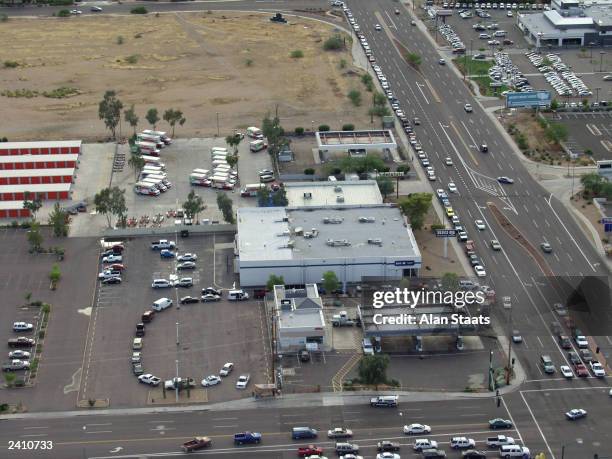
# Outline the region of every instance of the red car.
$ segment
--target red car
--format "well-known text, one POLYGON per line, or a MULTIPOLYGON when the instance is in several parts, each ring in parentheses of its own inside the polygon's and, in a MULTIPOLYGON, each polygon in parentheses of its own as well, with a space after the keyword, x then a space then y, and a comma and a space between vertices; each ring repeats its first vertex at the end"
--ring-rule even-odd
POLYGON ((123 271, 125 268, 123 264, 111 264, 108 269, 112 270, 123 271))
POLYGON ((589 377, 589 373, 587 368, 586 367, 583 363, 578 363, 573 366, 578 377, 589 377))
POLYGON ((312 445, 309 445, 305 447, 300 447, 298 450, 298 455, 301 457, 307 457, 313 455, 321 455, 323 452, 323 448, 312 445))

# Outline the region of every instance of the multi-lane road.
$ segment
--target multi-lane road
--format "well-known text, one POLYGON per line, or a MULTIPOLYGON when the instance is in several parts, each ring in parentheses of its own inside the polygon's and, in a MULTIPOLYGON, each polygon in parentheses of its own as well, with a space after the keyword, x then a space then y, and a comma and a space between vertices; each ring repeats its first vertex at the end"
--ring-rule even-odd
MULTIPOLYGON (((495 316, 509 329, 519 328, 525 341, 515 348, 529 380, 518 391, 504 396, 499 408, 494 399, 471 399, 418 403, 405 399, 398 410, 375 410, 364 404, 302 408, 252 409, 241 411, 201 411, 176 414, 130 414, 1 421, 0 439, 5 446, 11 440, 53 440, 55 449, 46 453, 48 457, 122 457, 176 455, 178 444, 194 435, 211 435, 215 449, 202 454, 218 457, 295 457, 295 443, 290 440, 289 431, 292 426, 307 425, 324 430, 340 424, 352 428, 366 457, 374 457, 374 443, 381 439, 398 439, 406 446, 411 442, 402 435, 402 426, 413 421, 432 425, 432 437, 446 448, 452 435, 465 435, 477 439, 480 449, 487 434, 486 421, 494 416, 511 417, 517 427, 509 433, 536 452, 547 452, 547 457, 564 458, 581 459, 612 454, 610 403, 606 381, 594 379, 568 381, 543 375, 537 362, 540 354, 550 354, 557 365, 567 364, 566 356, 548 327, 555 317, 550 308, 554 302, 564 302, 563 293, 549 289, 540 264, 499 225, 488 206, 494 203, 538 252, 541 241, 550 242, 554 253, 543 256, 547 267, 558 276, 609 276, 593 248, 562 204, 555 200, 528 174, 505 135, 471 95, 466 85, 450 67, 438 64, 440 57, 451 58, 427 37, 421 26, 411 26, 412 11, 400 5, 401 15, 392 14, 399 4, 390 0, 351 0, 347 1, 406 114, 422 120, 415 130, 437 173, 435 188, 445 188, 450 180, 458 185, 458 193, 450 196, 453 206, 475 243, 489 275, 485 281, 496 289, 498 296, 512 296, 512 326, 508 310, 495 316), (262 446, 235 449, 230 438, 234 432, 251 429, 265 434, 262 446), (419 72, 404 62, 393 40, 422 55, 419 72), (586 419, 572 424, 564 419, 563 411, 577 406, 590 411, 586 419), (499 185, 495 178, 502 175, 514 178, 514 185, 499 185), (491 239, 499 240, 504 250, 494 253, 488 246, 491 239), (473 220, 484 219, 488 229, 478 232, 473 220), (490 152, 480 153, 478 146, 486 142, 490 152), (475 110, 468 114, 462 106, 470 102, 475 110), (453 159, 453 167, 443 165, 447 155, 453 159), (376 22, 383 26, 382 32, 374 29, 376 22)), ((211 9, 264 10, 327 6, 328 2, 290 0, 170 3, 145 3, 150 11, 182 11, 211 9)), ((4 9, 10 15, 50 15, 60 7, 4 9)), ((133 8, 133 4, 104 5, 105 12, 123 14, 133 8)), ((38 453, 12 451, 9 456, 36 457, 38 453)), ((402 457, 412 457, 410 448, 403 446, 402 457)), ((330 448, 330 441, 320 441, 321 446, 330 448)), ((89 5, 80 7, 87 15, 89 5)))

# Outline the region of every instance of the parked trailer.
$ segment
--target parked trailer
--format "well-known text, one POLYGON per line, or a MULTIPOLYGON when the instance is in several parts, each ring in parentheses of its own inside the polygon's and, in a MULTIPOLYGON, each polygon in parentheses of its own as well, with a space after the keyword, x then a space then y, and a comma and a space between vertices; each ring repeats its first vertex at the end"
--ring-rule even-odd
POLYGON ((168 188, 170 188, 172 187, 172 183, 169 181, 167 179, 165 175, 160 175, 152 174, 154 175, 150 175, 146 178, 149 178, 155 180, 161 180, 161 183, 168 188))
POLYGON ((208 176, 210 172, 209 170, 203 169, 195 169, 191 172, 194 174, 200 174, 208 176))
POLYGON ((142 134, 150 135, 159 136, 163 142, 167 145, 171 144, 172 143, 172 139, 166 135, 166 132, 160 131, 146 130, 142 130, 142 134))
POLYGON ((150 183, 144 182, 137 182, 134 186, 134 190, 137 194, 155 196, 159 196, 160 192, 156 187, 155 185, 150 183))
POLYGON ((167 169, 166 168, 164 163, 162 163, 159 157, 142 154, 140 157, 145 161, 145 165, 153 165, 159 167, 163 170, 167 169))
POLYGON ((211 160, 220 159, 226 160, 228 156, 228 154, 226 153, 213 153, 215 154, 211 155, 211 160))
POLYGON ((135 144, 140 150, 142 152, 150 156, 159 156, 160 152, 155 143, 148 142, 144 141, 136 141, 135 144))
POLYGON ((154 175, 158 175, 164 178, 167 178, 167 174, 164 171, 152 169, 143 168, 141 172, 141 175, 147 175, 145 176, 154 175))
POLYGON ((142 133, 137 135, 137 140, 139 141, 150 142, 155 144, 158 149, 164 148, 165 144, 161 139, 159 136, 158 136, 143 134, 142 133))
POLYGON ((191 173, 189 177, 190 183, 191 185, 202 186, 208 186, 210 183, 210 179, 209 181, 208 175, 195 173, 191 173))
POLYGON ((258 152, 267 148, 269 146, 262 140, 256 140, 249 143, 249 147, 251 152, 258 152))
POLYGON ((266 184, 248 184, 243 187, 241 191, 241 196, 246 197, 256 197, 258 192, 266 188, 266 184))
POLYGON ((149 177, 148 177, 141 180, 142 182, 147 183, 154 185, 157 189, 163 192, 167 191, 168 188, 164 185, 161 179, 153 179, 149 177))

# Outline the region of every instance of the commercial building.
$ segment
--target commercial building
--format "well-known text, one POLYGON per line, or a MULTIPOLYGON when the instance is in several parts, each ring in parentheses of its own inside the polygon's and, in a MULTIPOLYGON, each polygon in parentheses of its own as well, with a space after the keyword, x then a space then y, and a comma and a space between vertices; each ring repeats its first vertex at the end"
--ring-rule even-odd
POLYGON ((318 182, 286 182, 284 186, 288 202, 288 207, 311 207, 334 206, 359 205, 373 205, 382 204, 383 200, 377 182, 373 180, 364 180, 362 181, 338 181, 332 182, 328 181, 318 182))
POLYGON ((23 208, 23 201, 29 193, 30 199, 37 197, 43 200, 58 200, 71 199, 71 189, 82 148, 81 141, 50 141, 48 142, 8 142, 0 143, 0 218, 10 218, 29 217, 29 211, 23 208))
POLYGON ((391 152, 397 150, 397 143, 391 130, 365 130, 363 131, 317 131, 315 134, 319 152, 324 160, 331 159, 340 155, 361 156, 371 153, 376 153, 386 156, 392 156, 391 152))
POLYGON ((281 285, 274 286, 274 309, 273 313, 275 326, 275 335, 276 353, 295 352, 303 349, 314 350, 324 350, 328 348, 322 302, 318 292, 316 284, 308 284, 302 289, 288 289, 281 285))
POLYGON ((601 1, 595 2, 580 2, 573 0, 553 0, 549 11, 531 14, 518 14, 517 24, 527 38, 539 49, 550 47, 577 46, 603 47, 612 45, 612 2, 601 1))
POLYGON ((355 205, 295 208, 238 208, 237 215, 236 253, 241 286, 265 286, 271 274, 283 276, 287 285, 302 285, 321 282, 323 272, 334 271, 342 284, 361 282, 362 277, 372 277, 391 280, 416 275, 421 265, 421 255, 410 226, 398 208, 390 205, 355 205))

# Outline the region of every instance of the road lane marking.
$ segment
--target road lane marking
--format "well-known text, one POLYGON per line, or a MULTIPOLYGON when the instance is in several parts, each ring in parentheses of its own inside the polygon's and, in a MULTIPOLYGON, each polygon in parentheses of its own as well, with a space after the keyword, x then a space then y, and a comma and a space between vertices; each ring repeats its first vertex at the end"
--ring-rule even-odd
POLYGON ((84 432, 87 434, 91 434, 108 433, 112 433, 112 431, 110 430, 103 430, 101 431, 88 431, 84 432))
POLYGON ((40 433, 42 434, 28 434, 20 435, 21 438, 38 437, 48 436, 48 434, 44 433, 40 433))
POLYGON ((33 426, 31 427, 24 427, 24 430, 39 429, 46 429, 50 427, 46 426, 33 426))

